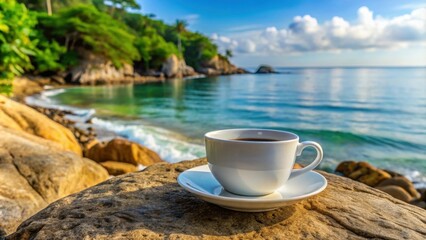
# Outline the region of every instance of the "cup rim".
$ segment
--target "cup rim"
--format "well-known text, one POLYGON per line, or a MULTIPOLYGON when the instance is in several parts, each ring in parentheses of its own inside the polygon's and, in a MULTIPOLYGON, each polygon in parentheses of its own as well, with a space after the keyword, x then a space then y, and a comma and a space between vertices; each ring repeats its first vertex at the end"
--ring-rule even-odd
POLYGON ((270 129, 250 128, 237 128, 235 129, 225 129, 212 131, 205 133, 204 137, 207 139, 212 140, 224 142, 234 143, 255 144, 277 144, 295 141, 299 141, 299 136, 294 133, 286 131, 276 130, 270 129), (211 136, 211 135, 222 132, 226 132, 229 131, 264 131, 289 134, 293 136, 293 139, 281 140, 267 142, 263 141, 247 141, 228 139, 220 138, 211 136))

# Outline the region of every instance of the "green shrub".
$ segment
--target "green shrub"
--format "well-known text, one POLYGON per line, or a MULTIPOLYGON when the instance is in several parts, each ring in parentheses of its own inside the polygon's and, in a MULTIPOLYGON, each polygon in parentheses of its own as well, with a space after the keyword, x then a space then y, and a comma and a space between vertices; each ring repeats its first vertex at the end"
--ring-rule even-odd
POLYGON ((213 43, 212 43, 210 39, 199 33, 195 33, 187 32, 183 35, 182 42, 184 49, 184 56, 186 60, 187 64, 195 68, 199 68, 201 63, 205 61, 209 60, 218 54, 217 50, 217 46, 213 43))
POLYGON ((26 8, 23 4, 19 4, 14 0, 5 0, 0 2, 0 93, 4 93, 9 94, 12 89, 12 82, 14 77, 23 74, 25 70, 32 69, 29 55, 35 55, 35 43, 29 38, 33 32, 32 28, 36 23, 35 17, 31 16, 26 8))

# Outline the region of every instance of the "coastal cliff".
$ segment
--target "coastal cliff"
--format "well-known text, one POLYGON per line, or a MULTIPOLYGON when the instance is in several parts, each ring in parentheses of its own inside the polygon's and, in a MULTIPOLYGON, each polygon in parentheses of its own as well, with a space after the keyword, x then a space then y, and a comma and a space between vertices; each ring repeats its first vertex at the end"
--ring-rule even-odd
POLYGON ((291 206, 264 213, 244 213, 228 210, 205 202, 185 191, 176 183, 176 178, 180 172, 195 166, 208 163, 204 159, 172 164, 156 164, 140 172, 123 175, 106 181, 96 186, 57 201, 24 222, 18 228, 16 232, 5 239, 54 239, 77 238, 104 239, 192 239, 196 238, 229 239, 258 239, 262 238, 295 239, 364 239, 368 238, 387 239, 424 239, 426 232, 424 225, 426 221, 426 211, 398 200, 380 191, 358 182, 331 174, 320 172, 327 178, 329 185, 322 193, 291 206))

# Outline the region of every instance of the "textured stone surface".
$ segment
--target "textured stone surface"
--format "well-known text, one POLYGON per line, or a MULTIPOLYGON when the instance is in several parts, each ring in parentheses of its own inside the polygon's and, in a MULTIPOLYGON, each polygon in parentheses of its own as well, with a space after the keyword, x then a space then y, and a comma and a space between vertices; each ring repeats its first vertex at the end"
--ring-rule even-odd
POLYGON ((11 100, 10 99, 0 95, 0 126, 8 128, 22 131, 59 143, 63 149, 70 150, 81 156, 83 154, 80 146, 73 134, 70 130, 51 120, 44 115, 29 107, 11 100))
POLYGON ((104 168, 91 160, 82 158, 71 151, 65 151, 60 149, 60 145, 54 142, 40 138, 18 130, 9 129, 0 126, 0 228, 9 233, 15 230, 18 224, 48 204, 60 198, 94 185, 108 178, 108 174, 104 168))
POLYGON ((162 161, 158 154, 151 150, 139 144, 125 139, 120 138, 116 138, 105 144, 101 143, 96 144, 86 151, 86 156, 91 159, 97 162, 112 161, 128 163, 132 164, 136 166, 139 164, 146 166, 152 165, 154 163, 160 162, 162 161))
POLYGON ((291 206, 264 213, 244 213, 227 210, 200 200, 177 185, 176 178, 180 172, 197 165, 206 164, 205 159, 174 164, 155 164, 142 172, 132 173, 116 177, 89 189, 62 199, 52 204, 23 223, 16 232, 6 239, 192 239, 196 238, 251 239, 360 239, 368 238, 387 239, 426 239, 426 211, 398 200, 380 191, 349 179, 321 172, 329 181, 328 187, 320 194, 291 206))
POLYGON ((132 165, 133 164, 119 162, 113 161, 108 161, 104 162, 100 162, 100 166, 101 165, 107 170, 110 175, 114 175, 114 176, 123 174, 137 171, 138 170, 136 166, 132 165))

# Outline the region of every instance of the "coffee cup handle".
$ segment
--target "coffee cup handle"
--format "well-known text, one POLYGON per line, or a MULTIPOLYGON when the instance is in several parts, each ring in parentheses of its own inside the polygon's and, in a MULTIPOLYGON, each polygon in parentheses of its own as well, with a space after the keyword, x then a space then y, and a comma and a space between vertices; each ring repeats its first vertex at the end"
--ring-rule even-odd
POLYGON ((308 147, 312 147, 316 149, 317 153, 317 155, 314 161, 307 166, 301 169, 293 169, 291 173, 290 178, 298 176, 304 173, 312 170, 318 166, 322 160, 323 158, 323 152, 322 148, 318 143, 311 141, 305 141, 298 144, 296 152, 296 156, 300 156, 305 148, 308 147))

